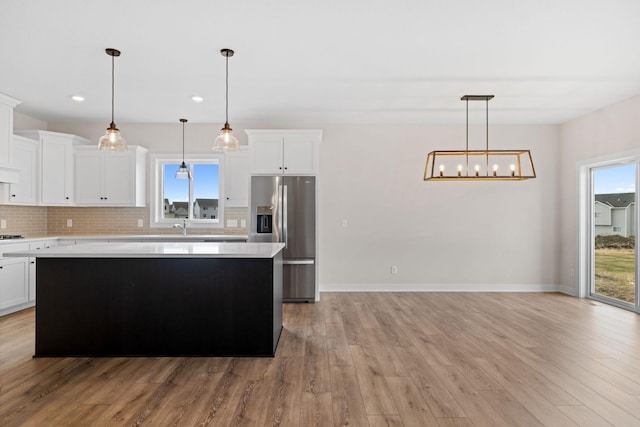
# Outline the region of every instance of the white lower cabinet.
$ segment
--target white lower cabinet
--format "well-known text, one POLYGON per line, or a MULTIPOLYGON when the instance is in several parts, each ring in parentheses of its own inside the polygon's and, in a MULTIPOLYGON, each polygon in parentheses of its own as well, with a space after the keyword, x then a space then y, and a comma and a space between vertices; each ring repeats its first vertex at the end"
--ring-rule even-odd
POLYGON ((15 258, 13 259, 4 259, 0 260, 0 310, 2 310, 27 303, 29 298, 29 293, 27 277, 28 272, 27 267, 27 258, 15 258))
MULTIPOLYGON (((31 256, 28 260, 29 275, 28 276, 29 302, 35 303, 36 299, 36 258, 31 256)), ((41 241, 33 242, 29 244, 29 250, 37 250, 44 249, 56 246, 56 241, 52 240, 41 241)))
POLYGON ((3 257, 3 253, 24 251, 29 250, 48 248, 56 245, 56 239, 41 240, 28 243, 4 243, 0 244, 0 315, 8 314, 34 305, 36 298, 36 257, 17 258, 9 257, 3 257))
POLYGON ((28 282, 29 269, 28 258, 14 258, 2 257, 3 252, 23 251, 28 249, 28 244, 4 244, 0 246, 0 315, 7 314, 29 306, 29 280, 28 282))

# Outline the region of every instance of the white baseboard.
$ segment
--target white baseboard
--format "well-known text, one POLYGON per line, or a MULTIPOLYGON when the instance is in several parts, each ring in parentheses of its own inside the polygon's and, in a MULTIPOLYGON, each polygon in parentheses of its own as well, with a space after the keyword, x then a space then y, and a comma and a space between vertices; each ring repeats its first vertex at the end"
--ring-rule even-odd
POLYGON ((577 289, 561 286, 558 287, 558 292, 560 292, 571 296, 578 297, 579 295, 578 291, 577 289))
POLYGON ((320 284, 320 292, 559 292, 569 293, 569 289, 553 284, 364 284, 360 283, 354 284, 320 284))

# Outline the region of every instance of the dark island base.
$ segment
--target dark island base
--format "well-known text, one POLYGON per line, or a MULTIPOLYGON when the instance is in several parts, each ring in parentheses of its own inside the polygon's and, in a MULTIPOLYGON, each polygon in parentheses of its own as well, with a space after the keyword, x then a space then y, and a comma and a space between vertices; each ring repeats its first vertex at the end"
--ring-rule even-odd
POLYGON ((275 258, 146 258, 140 259, 118 258, 37 258, 36 357, 67 356, 274 356, 282 328, 282 259, 279 253, 275 258))

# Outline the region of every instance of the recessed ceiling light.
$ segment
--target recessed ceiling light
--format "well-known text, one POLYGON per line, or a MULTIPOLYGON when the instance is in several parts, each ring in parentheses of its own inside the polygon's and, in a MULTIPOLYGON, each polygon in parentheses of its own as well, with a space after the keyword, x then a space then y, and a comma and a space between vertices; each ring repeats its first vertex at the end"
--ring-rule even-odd
POLYGON ((204 98, 199 96, 193 96, 192 99, 193 101, 198 103, 203 102, 204 98))
POLYGON ((77 95, 75 95, 71 97, 71 99, 77 102, 82 102, 86 99, 84 97, 77 95))

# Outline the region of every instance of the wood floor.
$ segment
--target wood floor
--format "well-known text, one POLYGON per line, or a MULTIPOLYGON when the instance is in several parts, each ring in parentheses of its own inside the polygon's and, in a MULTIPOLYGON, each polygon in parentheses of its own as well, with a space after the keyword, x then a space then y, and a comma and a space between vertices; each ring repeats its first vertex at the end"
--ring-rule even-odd
POLYGON ((606 426, 640 426, 640 316, 588 300, 582 300, 559 294, 516 293, 323 293, 320 304, 285 304, 284 332, 275 358, 31 358, 34 344, 34 313, 33 309, 0 318, 0 426, 69 426, 222 426, 233 425, 276 426, 606 426))

